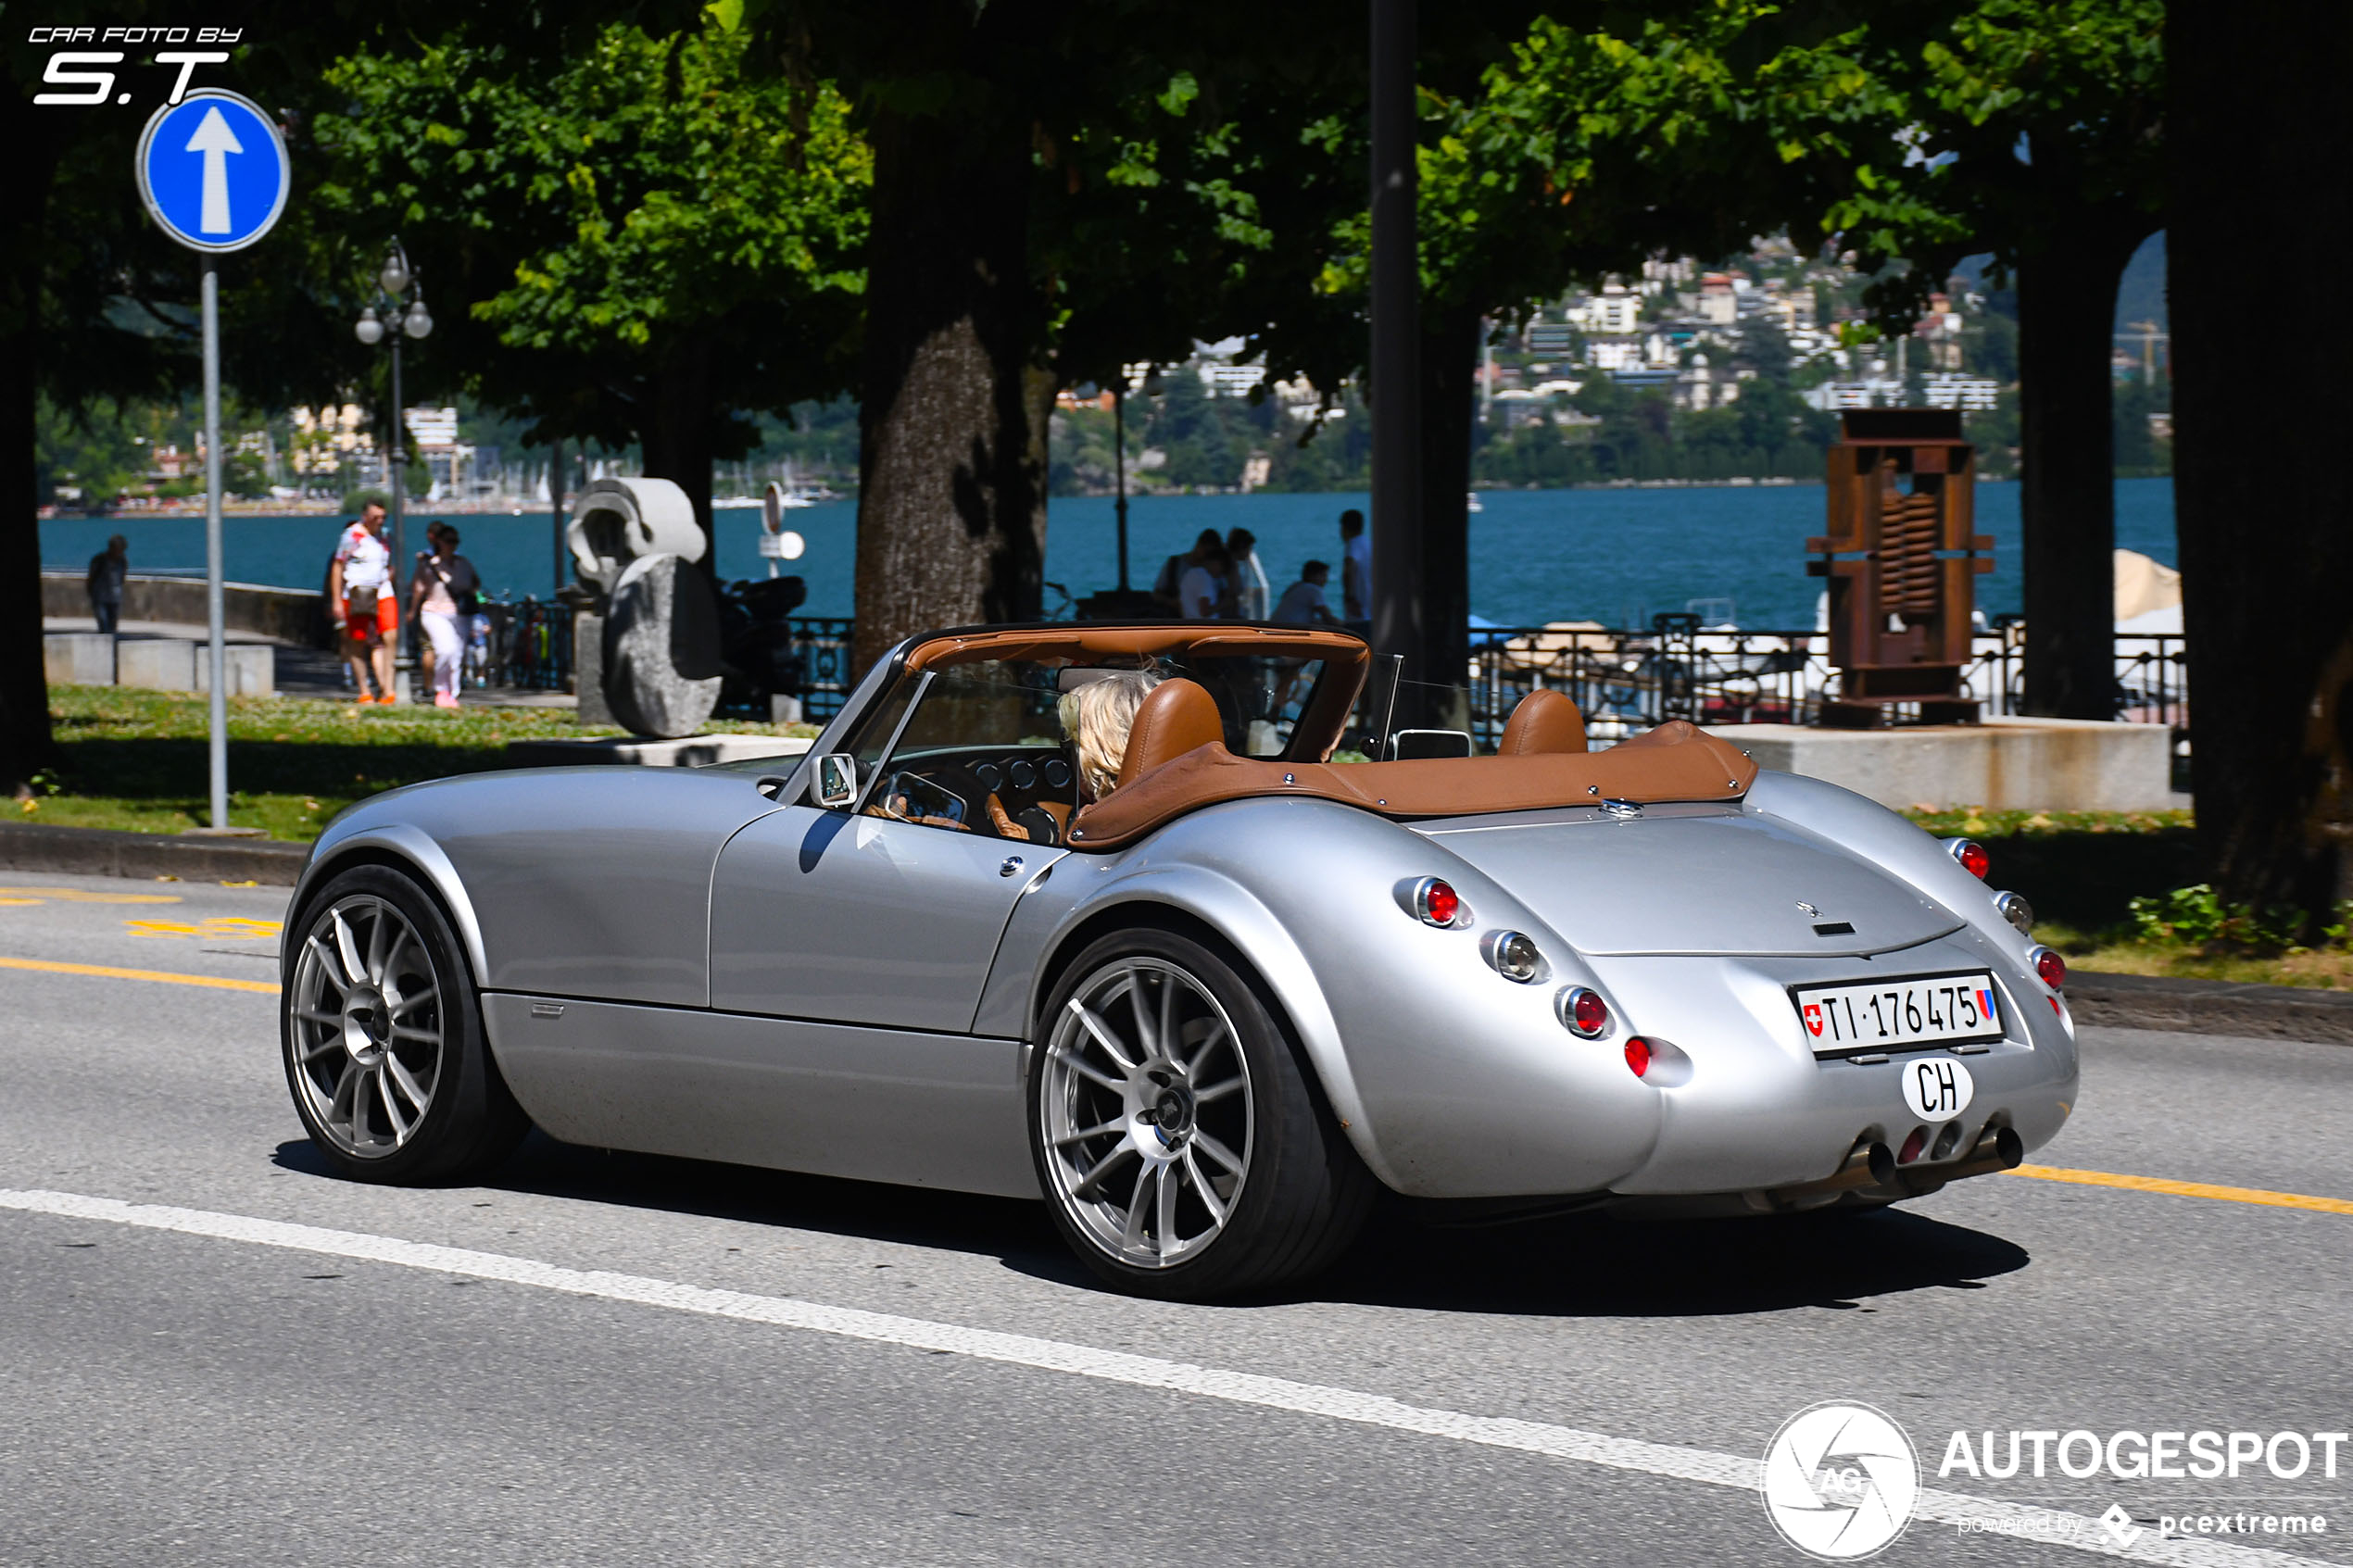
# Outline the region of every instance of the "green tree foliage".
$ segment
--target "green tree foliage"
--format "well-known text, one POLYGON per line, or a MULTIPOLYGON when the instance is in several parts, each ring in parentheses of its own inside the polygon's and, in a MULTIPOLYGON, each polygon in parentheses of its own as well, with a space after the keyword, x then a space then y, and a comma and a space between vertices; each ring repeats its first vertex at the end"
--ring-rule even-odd
POLYGON ((326 84, 342 107, 319 116, 315 133, 333 170, 317 194, 323 222, 345 235, 401 233, 428 289, 456 288, 469 316, 432 340, 432 353, 485 400, 532 415, 534 438, 571 437, 642 449, 647 471, 682 483, 708 524, 711 460, 742 456, 759 441, 756 417, 844 387, 857 345, 871 158, 842 96, 826 84, 746 70, 747 36, 708 22, 668 36, 622 23, 604 28, 575 56, 544 60, 459 31, 411 51, 358 54, 336 63, 326 84))

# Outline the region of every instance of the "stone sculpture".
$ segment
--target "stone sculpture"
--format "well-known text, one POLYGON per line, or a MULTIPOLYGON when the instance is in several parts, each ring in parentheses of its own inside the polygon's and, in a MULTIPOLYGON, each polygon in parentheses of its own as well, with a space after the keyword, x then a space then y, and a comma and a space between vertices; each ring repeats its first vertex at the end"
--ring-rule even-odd
POLYGON ((698 732, 715 707, 721 687, 717 607, 706 578, 695 569, 708 544, 684 490, 668 480, 635 477, 593 480, 578 497, 566 534, 578 584, 568 595, 575 606, 574 676, 583 724, 610 720, 640 735, 674 739, 698 732))

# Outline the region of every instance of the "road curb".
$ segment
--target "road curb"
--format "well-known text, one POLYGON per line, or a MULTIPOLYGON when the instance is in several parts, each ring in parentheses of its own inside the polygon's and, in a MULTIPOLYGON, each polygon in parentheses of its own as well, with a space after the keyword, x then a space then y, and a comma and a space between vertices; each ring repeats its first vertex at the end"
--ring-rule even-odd
POLYGON ((0 866, 18 871, 145 879, 170 878, 193 882, 245 883, 292 887, 310 852, 309 845, 264 839, 226 839, 0 822, 0 866))
POLYGON ((2068 976, 2065 997, 2079 1025, 2179 1032, 2353 1045, 2353 993, 2182 978, 2076 972, 2068 976))

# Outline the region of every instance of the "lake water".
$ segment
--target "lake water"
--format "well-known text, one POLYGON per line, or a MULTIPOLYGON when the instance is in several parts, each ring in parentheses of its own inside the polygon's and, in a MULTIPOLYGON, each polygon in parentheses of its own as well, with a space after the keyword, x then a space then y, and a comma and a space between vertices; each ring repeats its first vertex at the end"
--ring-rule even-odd
MULTIPOLYGON (((1483 510, 1470 519, 1472 613, 1499 625, 1581 619, 1633 626, 1695 599, 1730 599, 1739 622, 1751 627, 1810 627, 1821 583, 1805 575, 1804 539, 1823 530, 1825 490, 1818 485, 1481 492, 1483 510)), ((1137 496, 1130 503, 1131 579, 1146 588, 1167 555, 1186 549, 1202 528, 1246 527, 1258 536, 1260 557, 1278 595, 1305 558, 1339 559, 1338 513, 1368 503, 1364 495, 1137 496)), ((128 535, 133 571, 202 570, 204 521, 195 518, 56 519, 40 523, 44 567, 80 571, 115 531, 128 535)), ((317 589, 342 519, 231 516, 226 522, 227 573, 231 581, 317 589)), ((459 516, 462 545, 492 593, 547 595, 555 583, 549 516, 459 516)), ((1046 576, 1079 597, 1115 581, 1114 510, 1108 497, 1051 502, 1046 576)), ((839 501, 790 512, 788 525, 807 539, 807 554, 788 566, 809 583, 808 615, 851 614, 856 505, 839 501)), ((1979 579, 1979 607, 1990 615, 2020 608, 2019 485, 2000 483, 1977 488, 1979 528, 1995 538, 1994 571, 1979 579)), ((2116 483, 2118 545, 2176 565, 2171 481, 2142 478, 2116 483)), ((732 508, 718 514, 718 571, 726 578, 763 575, 755 508, 732 508)), ((421 547, 428 508, 410 516, 411 548, 421 547)))

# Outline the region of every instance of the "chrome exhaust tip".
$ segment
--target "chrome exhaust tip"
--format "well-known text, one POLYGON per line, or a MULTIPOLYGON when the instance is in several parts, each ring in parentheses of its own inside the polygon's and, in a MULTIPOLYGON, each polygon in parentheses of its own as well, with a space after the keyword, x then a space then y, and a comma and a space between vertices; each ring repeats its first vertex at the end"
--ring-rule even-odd
POLYGON ((1946 1179, 1957 1179, 2017 1168, 2023 1160, 2023 1141, 2013 1127, 2003 1125, 1985 1129, 1967 1154, 1957 1162, 1936 1173, 1946 1179))

